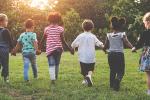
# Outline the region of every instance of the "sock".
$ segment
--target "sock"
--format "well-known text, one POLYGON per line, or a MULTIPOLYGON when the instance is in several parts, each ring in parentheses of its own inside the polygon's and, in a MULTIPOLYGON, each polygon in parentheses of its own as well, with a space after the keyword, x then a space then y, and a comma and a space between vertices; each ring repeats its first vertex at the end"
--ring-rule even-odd
POLYGON ((50 76, 51 80, 56 80, 55 70, 55 66, 50 66, 49 69, 50 76))

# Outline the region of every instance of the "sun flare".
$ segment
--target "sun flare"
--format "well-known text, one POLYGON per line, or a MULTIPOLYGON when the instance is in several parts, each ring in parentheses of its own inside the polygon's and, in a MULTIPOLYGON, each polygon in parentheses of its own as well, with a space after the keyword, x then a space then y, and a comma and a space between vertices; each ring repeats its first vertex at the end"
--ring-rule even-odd
POLYGON ((55 8, 55 6, 58 2, 58 0, 32 0, 31 4, 29 5, 32 7, 34 7, 38 9, 43 10, 49 8, 47 9, 52 9, 54 6, 55 8))

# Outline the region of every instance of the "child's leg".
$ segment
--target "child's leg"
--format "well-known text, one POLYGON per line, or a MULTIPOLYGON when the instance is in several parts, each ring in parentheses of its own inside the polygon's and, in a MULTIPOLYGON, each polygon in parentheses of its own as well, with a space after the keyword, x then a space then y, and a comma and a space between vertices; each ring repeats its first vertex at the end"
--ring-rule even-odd
POLYGON ((146 71, 147 77, 147 82, 148 90, 150 90, 150 71, 148 71, 147 73, 146 71))
POLYGON ((4 79, 8 77, 9 75, 9 49, 3 48, 0 49, 1 57, 2 70, 2 74, 1 74, 4 78, 4 79))
POLYGON ((87 84, 86 76, 88 75, 88 71, 86 71, 86 67, 84 63, 80 62, 81 73, 83 77, 82 85, 83 84, 87 84))
POLYGON ((95 63, 90 63, 92 64, 86 64, 86 69, 88 73, 88 75, 86 77, 87 83, 88 81, 88 85, 90 88, 93 84, 92 80, 92 76, 94 69, 95 63))
POLYGON ((28 73, 30 60, 27 56, 23 56, 24 66, 24 80, 27 81, 29 80, 28 73))
POLYGON ((50 77, 52 81, 55 80, 56 80, 55 67, 56 69, 55 63, 55 59, 53 55, 49 55, 51 56, 48 56, 49 68, 50 77))
POLYGON ((84 63, 80 62, 81 74, 82 74, 84 79, 85 79, 88 74, 88 70, 87 72, 86 67, 84 63))
POLYGON ((94 71, 95 63, 90 63, 92 64, 87 64, 86 68, 87 66, 88 76, 92 77, 93 71, 94 71))
POLYGON ((108 61, 110 68, 110 87, 113 88, 115 79, 116 77, 116 72, 115 69, 116 71, 115 66, 115 58, 116 60, 115 55, 114 53, 109 53, 108 56, 108 61))
POLYGON ((59 67, 61 56, 62 53, 61 52, 57 52, 56 56, 55 54, 56 67, 55 72, 56 76, 56 80, 58 78, 59 68, 59 67))
POLYGON ((116 55, 117 63, 116 61, 116 66, 117 66, 115 70, 116 70, 117 74, 117 77, 115 81, 115 87, 114 88, 117 92, 120 88, 120 83, 124 75, 125 67, 124 54, 123 53, 119 53, 116 55))
POLYGON ((112 88, 114 86, 115 76, 116 78, 116 73, 110 66, 110 87, 112 88))
POLYGON ((36 56, 35 54, 32 54, 30 59, 32 67, 32 71, 33 71, 34 78, 37 78, 38 77, 37 73, 37 69, 36 56))
POLYGON ((117 70, 117 78, 121 83, 121 81, 123 78, 125 71, 125 63, 124 54, 122 53, 117 56, 119 56, 118 59, 118 66, 116 70, 117 70))

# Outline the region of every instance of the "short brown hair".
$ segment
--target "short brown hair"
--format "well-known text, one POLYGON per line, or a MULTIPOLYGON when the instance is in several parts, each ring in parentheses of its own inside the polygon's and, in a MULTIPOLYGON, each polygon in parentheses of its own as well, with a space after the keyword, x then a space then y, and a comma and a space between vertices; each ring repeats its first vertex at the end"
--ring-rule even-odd
POLYGON ((88 19, 85 19, 82 24, 82 27, 84 31, 89 31, 93 29, 94 28, 94 24, 92 20, 88 19))
POLYGON ((34 21, 31 19, 27 19, 25 23, 25 27, 28 28, 32 28, 34 25, 34 21))
POLYGON ((0 13, 0 22, 3 21, 8 20, 8 18, 6 14, 0 13))
POLYGON ((62 22, 62 18, 60 13, 58 12, 50 12, 48 18, 49 23, 52 24, 60 24, 62 22))

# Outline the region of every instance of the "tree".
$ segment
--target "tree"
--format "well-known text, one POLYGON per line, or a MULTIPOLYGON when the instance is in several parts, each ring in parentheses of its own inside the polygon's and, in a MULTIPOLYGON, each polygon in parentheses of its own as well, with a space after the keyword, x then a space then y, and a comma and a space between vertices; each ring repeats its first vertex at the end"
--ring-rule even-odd
POLYGON ((74 40, 77 35, 81 32, 81 21, 82 21, 78 13, 73 9, 71 9, 71 10, 67 12, 65 16, 63 16, 64 25, 65 29, 65 35, 66 39, 68 42, 72 42, 72 40, 74 40))

